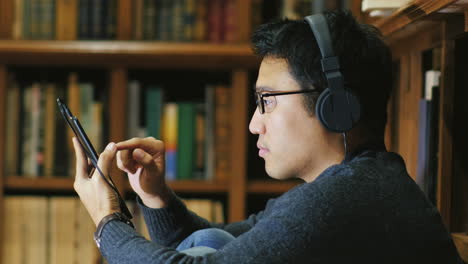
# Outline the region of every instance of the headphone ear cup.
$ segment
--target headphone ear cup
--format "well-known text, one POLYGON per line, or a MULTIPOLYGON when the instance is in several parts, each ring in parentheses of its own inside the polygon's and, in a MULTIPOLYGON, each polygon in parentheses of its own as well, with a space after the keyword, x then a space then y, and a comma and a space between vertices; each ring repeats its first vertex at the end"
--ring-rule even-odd
POLYGON ((316 115, 324 127, 333 132, 342 133, 351 130, 355 124, 359 121, 361 111, 359 102, 356 96, 346 89, 337 90, 332 92, 328 87, 318 98, 316 106, 316 115))

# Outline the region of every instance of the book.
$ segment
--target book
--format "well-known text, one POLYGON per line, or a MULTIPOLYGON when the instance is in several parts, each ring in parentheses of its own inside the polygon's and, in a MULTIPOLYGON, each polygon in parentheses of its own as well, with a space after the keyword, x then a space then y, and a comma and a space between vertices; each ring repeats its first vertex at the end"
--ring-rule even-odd
POLYGON ((409 3, 412 0, 395 0, 391 1, 385 0, 363 0, 361 4, 361 8, 362 12, 368 12, 373 10, 392 9, 397 9, 409 3))
POLYGON ((207 22, 208 12, 207 1, 209 0, 196 0, 195 13, 194 30, 193 34, 194 41, 201 42, 206 40, 207 38, 207 22))
POLYGON ((205 132, 206 122, 205 105, 201 103, 195 105, 195 150, 194 179, 204 179, 205 177, 206 140, 206 130, 205 132))
MULTIPOLYGON (((69 74, 68 78, 67 97, 67 103, 68 107, 74 116, 81 120, 80 112, 81 112, 80 106, 81 108, 80 97, 80 87, 78 81, 78 74, 74 72, 69 74)), ((74 150, 72 139, 75 136, 72 130, 68 127, 66 128, 67 134, 66 141, 67 143, 69 156, 68 157, 68 163, 69 167, 68 170, 67 175, 71 177, 74 175, 75 167, 75 158, 73 154, 74 150)))
POLYGON ((89 16, 90 16, 89 12, 90 6, 90 0, 77 0, 79 1, 78 6, 79 10, 78 17, 78 35, 79 39, 88 39, 90 36, 89 16))
POLYGON ((75 222, 75 226, 74 230, 69 230, 76 232, 76 239, 74 251, 74 263, 97 263, 100 258, 100 255, 93 238, 93 234, 96 229, 95 225, 86 209, 79 199, 75 198, 74 197, 74 201, 76 210, 76 219, 69 219, 75 222))
POLYGON ((163 100, 162 89, 157 86, 151 86, 151 85, 146 88, 146 116, 147 136, 151 136, 157 139, 161 139, 161 121, 163 110, 163 100))
POLYGON ((6 122, 6 150, 7 155, 5 155, 5 169, 6 175, 16 175, 18 172, 19 147, 19 143, 20 137, 19 138, 20 115, 21 98, 20 97, 20 89, 19 85, 16 81, 14 76, 10 75, 9 78, 7 94, 6 122))
POLYGON ((432 203, 436 204, 437 165, 438 137, 438 90, 440 71, 433 70, 425 72, 425 82, 424 97, 420 99, 419 106, 418 142, 418 150, 416 176, 416 182, 424 192, 432 203))
POLYGON ((55 25, 56 39, 59 40, 77 40, 77 31, 79 26, 78 17, 80 13, 78 7, 79 0, 56 0, 56 21, 55 25))
MULTIPOLYGON (((143 16, 144 12, 143 6, 144 2, 144 0, 134 0, 133 19, 134 31, 133 38, 136 40, 143 40, 143 26, 144 22, 147 18, 143 16)), ((146 9, 145 12, 147 11, 146 9)))
POLYGON ((156 30, 156 24, 157 12, 159 12, 160 5, 157 6, 157 4, 160 4, 160 1, 148 0, 144 0, 143 4, 144 6, 143 11, 142 9, 142 14, 143 22, 142 20, 143 35, 143 39, 148 40, 153 40, 157 38, 157 32, 159 33, 160 32, 156 30))
POLYGON ((48 83, 45 88, 45 107, 44 111, 45 115, 44 140, 44 167, 43 174, 48 177, 53 176, 55 172, 54 169, 56 163, 55 160, 56 155, 55 154, 56 147, 55 147, 57 135, 56 134, 57 119, 55 115, 56 115, 56 100, 57 96, 56 87, 54 84, 48 83))
POLYGON ((24 227, 24 223, 27 218, 23 214, 25 210, 22 210, 23 204, 23 197, 19 196, 6 196, 4 199, 4 215, 9 217, 4 217, 3 226, 3 239, 2 252, 1 257, 2 263, 26 263, 26 257, 24 253, 24 246, 26 242, 26 235, 24 227))
POLYGON ((178 144, 177 140, 178 132, 178 105, 175 103, 168 103, 164 105, 163 118, 163 128, 162 139, 165 144, 166 156, 166 180, 175 180, 177 176, 177 162, 178 144))
POLYGON ((76 232, 75 232, 77 213, 77 203, 75 202, 76 198, 70 197, 52 197, 50 200, 49 222, 50 242, 49 252, 48 253, 50 257, 50 264, 59 264, 71 262, 75 258, 75 254, 76 232))
POLYGON ((24 23, 23 19, 24 9, 24 0, 14 0, 14 12, 13 33, 13 39, 16 40, 20 40, 24 38, 23 29, 24 23))
POLYGON ((224 20, 223 15, 223 0, 208 0, 208 11, 207 24, 208 34, 207 32, 208 41, 214 43, 221 43, 223 40, 223 24, 224 20))
POLYGON ((21 154, 20 161, 21 159, 20 174, 26 177, 33 177, 34 172, 30 161, 33 157, 33 153, 31 149, 32 127, 31 125, 32 121, 32 111, 31 107, 32 103, 32 86, 28 86, 24 88, 22 99, 21 114, 22 125, 21 128, 21 154))
POLYGON ((27 257, 24 263, 31 264, 44 264, 48 263, 47 259, 48 255, 47 256, 48 233, 46 232, 48 225, 48 202, 46 197, 37 197, 31 196, 29 197, 24 197, 22 203, 23 203, 22 214, 24 218, 23 222, 23 226, 26 238, 23 254, 27 257))
POLYGON ((39 38, 42 39, 50 40, 55 38, 56 18, 56 14, 55 10, 56 6, 55 0, 40 0, 40 14, 39 19, 40 17, 39 24, 39 38))
POLYGON ((205 88, 205 163, 204 167, 206 180, 213 180, 215 173, 215 138, 214 134, 215 124, 215 87, 211 85, 207 85, 205 88))
POLYGON ((177 165, 177 174, 176 179, 180 180, 185 179, 193 179, 193 173, 195 168, 194 164, 195 160, 195 113, 196 115, 195 107, 194 103, 179 102, 178 105, 178 137, 177 142, 178 146, 177 165))
POLYGON ((222 34, 224 34, 223 38, 225 42, 229 43, 233 43, 237 41, 237 24, 236 17, 237 19, 236 7, 237 1, 233 0, 225 0, 224 6, 223 9, 224 16, 223 17, 224 20, 222 26, 223 24, 222 34))

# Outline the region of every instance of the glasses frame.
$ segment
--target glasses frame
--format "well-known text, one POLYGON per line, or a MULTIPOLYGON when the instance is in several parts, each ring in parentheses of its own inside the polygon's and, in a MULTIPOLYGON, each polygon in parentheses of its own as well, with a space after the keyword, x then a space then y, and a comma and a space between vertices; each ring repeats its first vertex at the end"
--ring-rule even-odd
POLYGON ((315 90, 301 90, 299 91, 292 91, 288 92, 284 91, 280 91, 269 93, 271 92, 262 93, 262 91, 258 92, 255 92, 255 99, 257 107, 259 110, 260 114, 264 114, 266 111, 265 112, 265 107, 263 99, 265 97, 272 97, 284 95, 296 94, 309 93, 314 93, 319 94, 322 92, 315 90), (260 102, 260 108, 259 105, 259 100, 260 102))

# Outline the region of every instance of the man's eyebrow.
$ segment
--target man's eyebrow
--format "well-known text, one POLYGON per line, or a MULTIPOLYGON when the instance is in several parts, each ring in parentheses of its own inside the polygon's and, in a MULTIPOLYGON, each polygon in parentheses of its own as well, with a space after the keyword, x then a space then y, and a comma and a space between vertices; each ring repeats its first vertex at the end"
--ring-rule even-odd
POLYGON ((276 90, 268 86, 255 86, 253 87, 254 91, 258 92, 261 91, 274 91, 276 90))

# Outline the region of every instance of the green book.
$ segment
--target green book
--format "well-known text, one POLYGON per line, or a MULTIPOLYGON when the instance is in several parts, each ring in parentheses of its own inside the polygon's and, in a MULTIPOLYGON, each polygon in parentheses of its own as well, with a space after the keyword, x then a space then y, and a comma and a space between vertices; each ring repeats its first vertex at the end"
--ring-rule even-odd
POLYGON ((180 180, 183 179, 191 179, 192 177, 195 165, 195 130, 196 108, 196 104, 192 103, 178 103, 179 112, 178 113, 178 147, 177 174, 176 179, 180 180))
POLYGON ((161 139, 161 128, 162 106, 162 91, 160 87, 154 86, 149 86, 146 90, 146 123, 148 136, 151 136, 157 139, 161 139))

